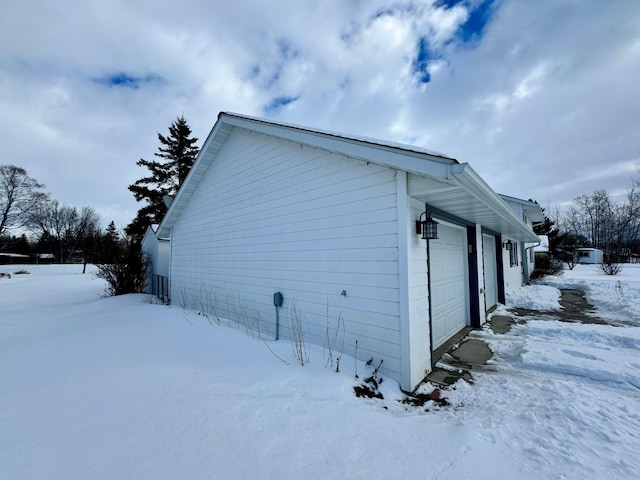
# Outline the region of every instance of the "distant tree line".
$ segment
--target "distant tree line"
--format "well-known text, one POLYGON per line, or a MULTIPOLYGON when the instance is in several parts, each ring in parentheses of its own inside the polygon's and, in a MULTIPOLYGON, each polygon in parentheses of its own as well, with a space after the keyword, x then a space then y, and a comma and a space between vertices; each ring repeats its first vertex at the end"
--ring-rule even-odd
MULTIPOLYGON (((93 208, 88 206, 79 208, 63 204, 51 198, 44 185, 28 175, 25 169, 12 165, 2 165, 0 169, 0 251, 19 253, 45 252, 54 253, 58 261, 67 262, 77 257, 79 253, 96 263, 112 257, 116 243, 126 239, 116 231, 113 221, 105 231, 101 230, 99 217, 93 208)), ((186 178, 200 150, 195 145, 197 138, 192 137, 191 130, 184 116, 179 116, 169 127, 169 135, 157 134, 160 145, 155 155, 157 160, 149 161, 141 158, 136 164, 147 169, 149 173, 128 187, 136 200, 143 203, 135 218, 125 229, 126 237, 139 242, 149 225, 160 223, 167 210, 167 204, 175 195, 186 178)))
POLYGON ((99 263, 111 261, 119 255, 124 240, 112 221, 105 230, 101 229, 99 217, 94 209, 88 206, 79 208, 61 203, 50 196, 44 185, 28 175, 25 169, 12 165, 1 165, 0 170, 0 255, 15 254, 29 255, 37 262, 40 258, 62 263, 79 262, 99 263), (40 254, 47 254, 53 258, 41 257, 40 254))
MULTIPOLYGON (((199 150, 195 145, 198 139, 191 136, 191 130, 184 116, 179 116, 169 127, 169 135, 158 134, 160 145, 153 161, 141 159, 136 164, 147 169, 149 173, 128 187, 136 199, 144 204, 122 235, 117 229, 113 221, 103 231, 96 210, 88 206, 79 208, 61 203, 51 197, 44 185, 28 175, 25 169, 12 165, 0 165, 0 263, 17 255, 28 255, 32 261, 79 262, 98 264, 97 275, 109 282, 108 293, 113 295, 141 291, 145 285, 148 262, 141 250, 141 240, 149 226, 160 223, 166 212, 169 204, 186 178, 197 156, 199 150)), ((15 260, 22 263, 25 258, 20 256, 15 260)))
POLYGON ((601 189, 576 197, 570 207, 561 214, 557 208, 549 217, 545 211, 545 222, 535 227, 536 233, 548 235, 551 253, 559 260, 567 260, 572 257, 575 249, 585 247, 597 248, 603 251, 605 263, 613 263, 628 262, 640 254, 640 173, 632 180, 622 201, 613 201, 607 191, 601 189))

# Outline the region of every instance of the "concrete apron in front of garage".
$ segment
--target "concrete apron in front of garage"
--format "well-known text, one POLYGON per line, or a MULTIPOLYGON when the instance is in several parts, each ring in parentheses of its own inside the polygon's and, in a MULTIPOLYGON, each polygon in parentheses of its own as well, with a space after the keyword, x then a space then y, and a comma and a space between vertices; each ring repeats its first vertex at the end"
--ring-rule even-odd
MULTIPOLYGON (((451 385, 461 378, 469 382, 473 382, 472 373, 473 369, 481 369, 491 357, 492 353, 487 344, 476 338, 469 338, 468 334, 473 329, 468 327, 455 336, 434 352, 435 367, 425 380, 442 385, 451 385)), ((514 317, 509 316, 495 315, 489 320, 488 325, 495 334, 502 334, 507 333, 516 321, 520 322, 535 318, 539 320, 557 320, 567 322, 606 324, 621 326, 622 324, 601 319, 595 316, 595 308, 587 302, 583 291, 577 290, 561 289, 561 296, 560 303, 563 308, 559 311, 537 311, 515 308, 510 309, 514 317)))
MULTIPOLYGON (((471 372, 484 366, 491 357, 492 353, 488 346, 484 341, 474 338, 469 338, 467 334, 474 329, 468 327, 434 351, 435 366, 426 379, 430 382, 446 386, 454 384, 458 379, 463 379, 469 382, 473 381, 471 372)), ((493 332, 497 334, 506 334, 515 322, 512 317, 495 315, 488 323, 493 332)))

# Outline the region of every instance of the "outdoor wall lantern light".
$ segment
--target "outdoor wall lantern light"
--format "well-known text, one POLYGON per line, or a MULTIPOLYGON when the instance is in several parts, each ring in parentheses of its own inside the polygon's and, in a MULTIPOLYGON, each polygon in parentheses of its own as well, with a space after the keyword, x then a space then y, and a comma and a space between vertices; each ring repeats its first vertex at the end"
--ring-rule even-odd
POLYGON ((504 248, 508 251, 512 251, 513 249, 513 245, 514 245, 510 240, 507 241, 503 243, 503 248, 504 248))
POLYGON ((426 240, 438 238, 437 232, 437 228, 438 222, 432 219, 429 213, 426 211, 420 215, 420 220, 416 221, 416 234, 422 234, 421 238, 426 240))

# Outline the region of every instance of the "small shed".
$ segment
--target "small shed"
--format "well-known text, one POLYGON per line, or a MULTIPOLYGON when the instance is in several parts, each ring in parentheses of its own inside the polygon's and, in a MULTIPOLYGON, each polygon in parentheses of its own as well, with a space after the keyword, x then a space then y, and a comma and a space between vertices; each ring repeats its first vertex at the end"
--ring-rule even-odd
POLYGON ((593 248, 579 248, 574 251, 574 259, 577 263, 590 264, 599 264, 603 262, 603 251, 599 249, 593 248))
POLYGON ((30 255, 20 254, 16 253, 0 252, 0 264, 16 264, 31 263, 31 259, 30 255))

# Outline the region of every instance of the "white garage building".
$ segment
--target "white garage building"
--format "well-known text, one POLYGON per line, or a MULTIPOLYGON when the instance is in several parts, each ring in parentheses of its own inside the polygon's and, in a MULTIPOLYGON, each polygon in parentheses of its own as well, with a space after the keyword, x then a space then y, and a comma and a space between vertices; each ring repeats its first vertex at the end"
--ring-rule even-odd
MULTIPOLYGON (((154 248, 148 236, 155 236, 166 249, 169 289, 173 301, 232 320, 266 338, 289 338, 292 317, 302 321, 306 341, 322 346, 326 341, 328 329, 339 334, 338 349, 349 355, 357 354, 360 359, 384 359, 382 372, 398 380, 404 389, 412 390, 432 368, 432 352, 466 326, 479 326, 485 321, 487 310, 505 298, 505 271, 514 269, 510 281, 522 285, 522 255, 525 245, 538 242, 527 217, 518 214, 467 165, 417 148, 345 136, 228 113, 221 113, 187 178, 156 232, 147 231, 146 244, 154 248), (420 232, 428 215, 437 222, 437 239, 424 240, 420 232), (273 306, 275 293, 282 294, 282 306, 273 306), (503 265, 512 258, 515 244, 515 264, 503 265)), ((533 213, 535 203, 523 201, 533 213)))

